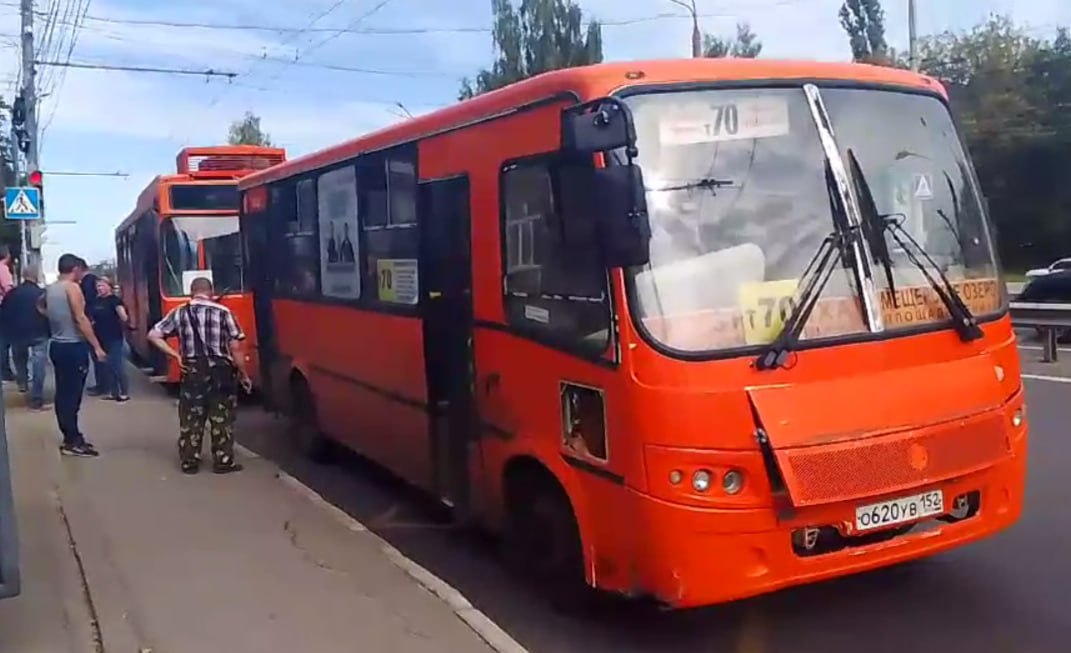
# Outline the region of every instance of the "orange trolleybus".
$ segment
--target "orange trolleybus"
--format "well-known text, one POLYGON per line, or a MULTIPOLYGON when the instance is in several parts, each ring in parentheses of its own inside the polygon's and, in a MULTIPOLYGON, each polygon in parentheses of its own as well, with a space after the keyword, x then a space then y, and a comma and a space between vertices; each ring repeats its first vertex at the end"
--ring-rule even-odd
POLYGON ((176 173, 157 177, 140 193, 135 210, 116 228, 117 274, 123 300, 132 317, 134 328, 128 338, 134 356, 152 369, 153 374, 171 384, 179 380, 179 367, 150 345, 147 339, 148 330, 171 309, 189 300, 189 291, 192 280, 200 276, 212 278, 221 302, 234 310, 247 335, 247 355, 254 366, 256 339, 251 298, 245 277, 244 253, 239 235, 237 180, 250 173, 285 161, 285 150, 254 146, 187 147, 178 153, 176 173))
POLYGON ((297 440, 314 451, 329 440, 357 450, 446 501, 460 519, 501 532, 510 559, 557 589, 578 578, 597 588, 681 608, 726 601, 932 555, 992 534, 1017 521, 1023 498, 1027 438, 1020 368, 984 200, 939 82, 907 71, 861 65, 699 59, 598 65, 548 73, 249 176, 240 182, 266 387, 295 416, 297 440))

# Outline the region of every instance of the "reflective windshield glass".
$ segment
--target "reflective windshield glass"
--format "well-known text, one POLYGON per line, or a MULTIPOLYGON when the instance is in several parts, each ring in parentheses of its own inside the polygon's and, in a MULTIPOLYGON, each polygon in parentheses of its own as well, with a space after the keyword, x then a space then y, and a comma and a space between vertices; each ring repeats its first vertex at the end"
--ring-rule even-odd
MULTIPOLYGON (((880 214, 897 221, 957 286, 964 300, 975 314, 991 313, 1000 307, 1001 299, 996 282, 998 274, 991 237, 980 198, 973 180, 967 158, 949 114, 942 102, 932 96, 909 93, 853 89, 822 89, 822 95, 845 158, 850 148, 858 160, 880 214)), ((924 275, 908 259, 902 243, 887 234, 897 304, 917 306, 926 287, 924 275)), ((875 267, 875 281, 880 289, 887 329, 941 321, 947 314, 934 308, 940 305, 935 299, 917 310, 894 310, 888 279, 880 264, 875 267)))
POLYGON ((161 224, 162 275, 164 292, 169 296, 188 296, 192 280, 201 276, 209 277, 213 281, 216 293, 220 294, 244 291, 243 261, 238 216, 200 215, 196 216, 173 216, 165 218, 161 224))
MULTIPOLYGON (((714 351, 770 343, 781 329, 800 278, 824 238, 834 229, 825 159, 815 124, 802 87, 687 91, 629 96, 637 128, 638 162, 643 169, 652 230, 651 263, 630 273, 635 315, 643 330, 663 345, 682 352, 714 351)), ((992 250, 978 198, 973 191, 966 162, 945 107, 932 97, 872 90, 821 89, 840 148, 854 150, 882 214, 899 209, 886 198, 901 176, 913 177, 927 160, 933 195, 922 205, 900 210, 925 228, 905 224, 954 280, 984 278, 991 282, 961 292, 975 313, 993 312, 998 299, 992 250), (958 216, 948 190, 935 187, 947 171, 957 192, 958 216), (943 215, 963 225, 950 240, 943 215), (901 150, 928 157, 906 165, 901 150), (896 172, 884 175, 891 182, 879 182, 879 172, 892 164, 896 172), (989 297, 988 304, 971 300, 973 295, 989 297)), ((887 327, 944 320, 943 307, 916 269, 890 244, 897 298, 894 305, 881 265, 872 265, 887 327), (905 307, 909 303, 923 311, 918 316, 905 307)), ((850 261, 841 261, 802 333, 808 339, 866 332, 850 261)))

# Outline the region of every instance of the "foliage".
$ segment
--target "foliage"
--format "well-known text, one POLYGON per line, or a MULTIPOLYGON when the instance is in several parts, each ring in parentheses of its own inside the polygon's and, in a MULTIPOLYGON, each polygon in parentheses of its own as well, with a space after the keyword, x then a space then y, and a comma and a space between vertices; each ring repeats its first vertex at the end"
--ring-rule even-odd
POLYGON ((708 34, 703 34, 703 56, 709 58, 733 57, 744 58, 755 58, 759 56, 763 47, 762 43, 751 29, 748 23, 737 23, 736 28, 736 35, 732 38, 723 38, 708 34))
POLYGON ((491 67, 479 71, 473 80, 463 79, 458 99, 466 99, 551 70, 598 63, 603 60, 601 28, 597 21, 591 20, 584 29, 582 10, 573 0, 520 0, 519 7, 514 7, 512 0, 491 0, 494 19, 493 33, 495 60, 491 67))
POLYGON ((849 37, 854 60, 858 62, 881 64, 888 64, 895 60, 894 54, 890 51, 885 34, 885 14, 880 0, 845 0, 839 12, 841 25, 849 37))
POLYGON ((242 118, 233 122, 229 128, 228 143, 232 145, 251 145, 267 147, 272 147, 270 135, 261 128, 261 118, 248 110, 242 118))
POLYGON ((1053 39, 1035 39, 1007 18, 995 16, 965 33, 945 33, 920 41, 920 69, 944 82, 973 158, 983 190, 990 202, 990 214, 998 229, 1001 259, 1008 268, 1020 270, 1049 263, 1054 258, 1071 256, 1071 186, 1068 182, 1071 158, 1071 33, 1062 28, 1053 39))

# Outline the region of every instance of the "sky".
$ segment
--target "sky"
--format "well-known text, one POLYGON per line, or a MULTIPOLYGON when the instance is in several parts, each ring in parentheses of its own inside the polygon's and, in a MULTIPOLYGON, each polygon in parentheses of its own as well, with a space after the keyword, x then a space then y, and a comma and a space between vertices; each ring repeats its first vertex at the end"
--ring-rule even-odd
MULTIPOLYGON (((129 214, 139 193, 155 175, 172 171, 180 147, 224 143, 229 124, 248 110, 258 114, 274 142, 295 156, 337 143, 416 114, 454 103, 460 79, 491 63, 491 0, 130 0, 91 0, 69 62, 236 72, 233 81, 223 77, 38 67, 38 84, 45 97, 40 111, 43 133, 41 155, 47 201, 46 269, 52 269, 60 253, 74 251, 92 262, 114 258, 113 228, 129 214), (182 23, 282 27, 287 31, 177 27, 158 23, 182 23), (59 172, 124 173, 122 177, 59 176, 59 172), (338 33, 343 27, 363 31, 338 33)), ((848 43, 836 17, 842 0, 697 0, 703 30, 730 35, 737 21, 749 22, 764 44, 763 57, 849 61, 848 43)), ((625 60, 686 57, 690 51, 690 20, 669 0, 579 0, 585 16, 602 20, 605 59, 625 60)), ((1057 25, 1071 25, 1071 3, 1067 0, 917 0, 919 34, 969 28, 993 13, 1006 14, 1038 36, 1052 35, 1057 25)), ((17 81, 19 20, 18 0, 0 0, 0 93, 10 101, 17 81)), ((36 0, 38 44, 47 42, 45 15, 57 8, 59 18, 42 58, 66 62, 75 7, 86 0, 36 0)), ((907 44, 907 0, 885 0, 888 41, 900 50, 907 44)))

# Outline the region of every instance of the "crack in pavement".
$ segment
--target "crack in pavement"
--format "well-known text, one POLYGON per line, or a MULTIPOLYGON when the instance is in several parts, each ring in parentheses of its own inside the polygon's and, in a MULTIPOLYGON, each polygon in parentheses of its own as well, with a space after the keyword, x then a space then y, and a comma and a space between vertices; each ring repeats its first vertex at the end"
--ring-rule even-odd
POLYGON ((66 533, 69 548, 75 562, 83 595, 84 602, 90 617, 90 627, 92 635, 94 653, 105 653, 106 650, 99 618, 88 581, 83 561, 61 498, 58 486, 54 486, 53 493, 53 499, 66 533))
POLYGON ((317 567, 331 573, 346 575, 345 571, 337 569, 313 555, 310 551, 299 542, 297 530, 292 524, 290 520, 285 520, 283 526, 284 533, 287 533, 290 544, 302 554, 303 559, 317 567))

